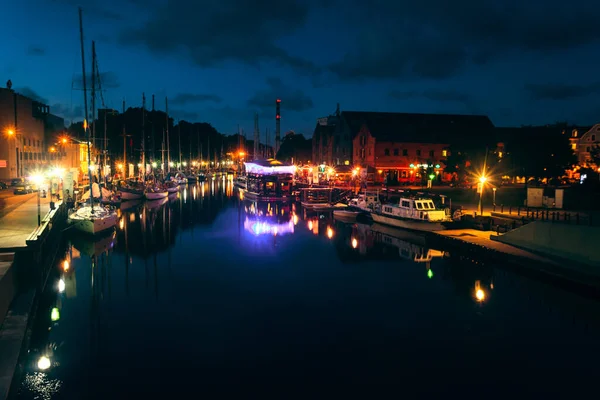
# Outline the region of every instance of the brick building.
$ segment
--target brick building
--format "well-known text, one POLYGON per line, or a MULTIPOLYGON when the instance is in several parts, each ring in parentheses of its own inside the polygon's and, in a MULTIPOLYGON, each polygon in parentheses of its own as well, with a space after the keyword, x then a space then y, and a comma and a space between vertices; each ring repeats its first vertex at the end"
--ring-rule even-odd
POLYGON ((8 84, 6 88, 0 88, 0 127, 2 131, 0 137, 0 179, 4 180, 26 176, 33 171, 44 166, 49 158, 48 152, 51 146, 48 146, 46 138, 56 130, 64 129, 64 123, 60 117, 52 116, 48 106, 16 92, 8 84))
POLYGON ((332 118, 323 125, 317 125, 313 139, 313 161, 325 162, 329 165, 352 165, 368 172, 368 179, 382 181, 386 178, 405 182, 418 179, 424 173, 435 173, 440 179, 443 175, 444 162, 449 154, 451 147, 465 151, 480 148, 484 149, 494 127, 487 116, 469 115, 391 113, 344 111, 331 123, 332 118), (323 154, 320 160, 314 159, 315 155, 323 154), (420 168, 426 164, 428 168, 420 168))

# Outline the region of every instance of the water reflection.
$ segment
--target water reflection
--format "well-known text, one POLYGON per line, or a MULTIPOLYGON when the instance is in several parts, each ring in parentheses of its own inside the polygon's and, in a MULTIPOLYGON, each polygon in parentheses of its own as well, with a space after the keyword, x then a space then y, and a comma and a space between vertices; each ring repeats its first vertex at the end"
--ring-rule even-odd
MULTIPOLYGON (((518 358, 525 350, 517 345, 543 336, 548 341, 564 338, 589 346, 596 341, 598 305, 571 298, 559 291, 468 258, 431 247, 424 236, 384 226, 334 221, 330 212, 307 215, 292 204, 244 202, 234 196, 230 180, 217 179, 187 187, 161 203, 141 203, 121 212, 118 227, 113 235, 92 240, 81 237, 70 237, 67 249, 55 267, 40 302, 20 390, 20 398, 121 398, 142 387, 169 386, 196 379, 199 370, 207 381, 241 379, 235 372, 242 360, 245 374, 274 374, 291 359, 305 371, 319 370, 304 357, 318 348, 318 363, 354 379, 392 374, 396 380, 396 370, 383 362, 373 371, 373 360, 382 360, 424 372, 435 362, 450 370, 478 365, 470 356, 484 354, 490 366, 506 353, 518 358), (180 365, 178 373, 170 373, 163 365, 180 365), (497 342, 508 343, 506 352, 497 350, 497 342), (352 348, 351 357, 339 361, 352 348), (232 365, 225 373, 218 367, 232 365), (440 337, 453 341, 449 347, 440 337)), ((488 376, 479 376, 471 382, 487 382, 488 376)), ((575 365, 562 358, 559 365, 575 365)))

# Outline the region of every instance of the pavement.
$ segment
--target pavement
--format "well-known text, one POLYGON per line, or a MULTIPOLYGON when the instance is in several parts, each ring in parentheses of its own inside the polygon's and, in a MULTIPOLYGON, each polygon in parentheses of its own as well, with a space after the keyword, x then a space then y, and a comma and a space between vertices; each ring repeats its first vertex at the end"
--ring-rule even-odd
MULTIPOLYGON (((0 253, 23 250, 26 246, 26 240, 37 226, 38 217, 37 202, 37 193, 22 195, 12 195, 12 191, 10 196, 0 198, 0 201, 4 201, 4 205, 0 210, 0 253)), ((40 212, 42 220, 49 211, 50 196, 40 199, 40 212)))

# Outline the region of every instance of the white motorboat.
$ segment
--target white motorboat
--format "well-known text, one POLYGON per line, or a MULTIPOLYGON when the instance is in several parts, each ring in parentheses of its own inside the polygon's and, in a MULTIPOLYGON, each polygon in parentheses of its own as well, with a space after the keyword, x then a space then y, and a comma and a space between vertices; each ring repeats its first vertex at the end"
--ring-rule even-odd
POLYGON ((135 183, 128 183, 124 181, 121 181, 117 189, 121 195, 121 199, 126 201, 129 200, 133 200, 142 199, 144 196, 144 190, 142 185, 135 183))
POLYGON ((378 193, 370 193, 366 192, 358 195, 358 197, 351 199, 348 204, 350 208, 359 211, 372 212, 381 205, 378 193))
POLYGON ((379 209, 371 213, 374 222, 400 228, 418 231, 437 231, 446 229, 445 223, 452 223, 452 220, 449 209, 436 209, 434 202, 430 198, 412 197, 401 197, 398 204, 382 204, 379 209))
POLYGON ((162 199, 167 197, 169 193, 166 189, 160 186, 150 186, 148 187, 147 187, 145 192, 145 196, 147 200, 155 200, 162 199))
POLYGON ((92 207, 87 205, 85 205, 76 209, 68 215, 68 223, 74 228, 82 232, 94 235, 107 231, 114 228, 118 221, 117 213, 112 209, 107 207, 97 206, 92 207))
POLYGON ((176 193, 180 190, 179 184, 177 182, 173 181, 167 181, 164 186, 169 194, 176 193))

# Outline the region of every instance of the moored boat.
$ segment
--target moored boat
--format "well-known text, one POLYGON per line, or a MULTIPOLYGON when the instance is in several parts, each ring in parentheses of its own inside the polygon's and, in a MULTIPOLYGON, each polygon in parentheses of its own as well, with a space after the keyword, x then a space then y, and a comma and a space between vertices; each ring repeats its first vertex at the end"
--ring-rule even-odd
POLYGON ((168 181, 164 183, 165 188, 169 194, 173 193, 177 193, 180 189, 179 185, 177 182, 173 181, 168 181))
POLYGON ((202 172, 198 173, 198 174, 197 178, 199 182, 204 182, 206 179, 206 175, 202 172))
POLYGON ((142 199, 144 196, 144 190, 143 186, 139 183, 134 181, 120 181, 117 189, 121 195, 121 200, 127 201, 128 200, 133 200, 142 199))
POLYGON ((437 209, 433 201, 429 198, 413 197, 401 197, 398 204, 392 203, 386 203, 381 205, 378 210, 372 212, 371 216, 375 222, 395 227, 400 228, 418 231, 437 231, 446 229, 445 224, 453 222, 452 220, 449 209, 437 209))
POLYGON ((72 211, 68 217, 68 223, 75 229, 81 232, 96 235, 114 228, 118 221, 117 213, 111 208, 99 206, 94 206, 84 205, 72 211))
POLYGON ((167 197, 169 193, 166 188, 156 184, 157 185, 149 185, 146 189, 144 194, 146 199, 149 200, 154 200, 163 199, 167 197))

